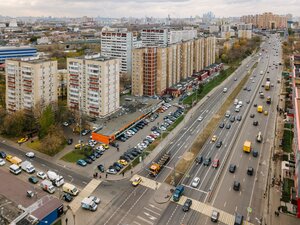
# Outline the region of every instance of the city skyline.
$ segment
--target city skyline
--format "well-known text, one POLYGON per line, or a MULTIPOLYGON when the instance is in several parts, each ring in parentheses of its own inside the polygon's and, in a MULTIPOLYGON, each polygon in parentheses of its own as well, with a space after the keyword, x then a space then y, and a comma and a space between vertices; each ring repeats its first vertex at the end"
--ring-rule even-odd
POLYGON ((211 1, 205 0, 102 0, 98 1, 94 0, 55 0, 50 2, 46 2, 39 0, 20 1, 14 0, 1 2, 3 11, 0 12, 1 16, 9 16, 13 17, 26 16, 32 16, 36 17, 41 16, 68 17, 79 17, 83 16, 96 17, 98 16, 115 18, 124 17, 143 17, 148 16, 165 18, 168 14, 172 18, 180 18, 194 16, 198 15, 201 16, 206 12, 211 11, 218 17, 240 16, 250 14, 259 14, 265 12, 271 12, 282 15, 290 13, 294 16, 300 16, 300 7, 296 0, 291 0, 287 5, 285 1, 279 0, 272 1, 270 0, 210 0, 211 1))

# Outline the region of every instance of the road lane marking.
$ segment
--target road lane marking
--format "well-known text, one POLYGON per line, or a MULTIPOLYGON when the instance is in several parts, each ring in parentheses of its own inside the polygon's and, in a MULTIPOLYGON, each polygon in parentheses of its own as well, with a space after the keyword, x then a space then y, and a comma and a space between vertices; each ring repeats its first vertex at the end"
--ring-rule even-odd
POLYGON ((172 213, 169 219, 166 224, 167 225, 168 225, 172 218, 179 205, 176 205, 176 207, 172 213))
POLYGON ((195 188, 192 187, 184 184, 181 184, 181 185, 194 190, 205 194, 208 194, 210 192, 205 191, 195 188))
POLYGON ((160 211, 162 211, 162 209, 158 207, 151 204, 149 204, 149 206, 156 209, 160 211))
POLYGON ((133 221, 133 223, 139 225, 143 225, 135 221, 133 221))
POLYGON ((237 212, 237 208, 238 209, 236 205, 235 212, 237 212))
POLYGON ((146 210, 151 212, 159 216, 161 215, 161 214, 154 211, 146 207, 143 208, 146 209, 146 210))
POLYGON ((143 221, 151 225, 155 224, 154 223, 140 216, 138 216, 136 217, 143 221))
POLYGON ((227 202, 225 200, 224 205, 224 209, 226 206, 227 202))

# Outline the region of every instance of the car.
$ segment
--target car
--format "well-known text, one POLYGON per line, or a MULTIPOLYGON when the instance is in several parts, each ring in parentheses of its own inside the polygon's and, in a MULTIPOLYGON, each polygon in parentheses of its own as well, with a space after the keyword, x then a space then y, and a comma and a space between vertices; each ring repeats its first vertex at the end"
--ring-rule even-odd
POLYGON ((154 126, 151 128, 151 131, 154 131, 158 129, 158 127, 154 126))
POLYGON ((200 123, 203 119, 203 117, 201 115, 198 119, 199 122, 200 120, 200 123))
POLYGON ((254 168, 252 167, 248 167, 247 171, 247 175, 248 175, 252 176, 254 172, 254 168))
POLYGON ((67 140, 67 144, 70 145, 73 143, 73 139, 72 138, 68 138, 67 140))
POLYGON ((87 157, 93 161, 97 160, 96 159, 96 157, 92 154, 91 154, 87 157))
POLYGON ((189 211, 190 208, 192 204, 192 200, 190 199, 186 199, 186 200, 182 208, 183 211, 185 212, 189 211))
POLYGON ((256 103, 252 106, 257 107, 257 104, 256 103))
POLYGON ((250 102, 250 100, 247 100, 246 103, 249 104, 250 102))
POLYGON ((203 156, 199 156, 197 157, 196 157, 195 161, 197 164, 201 164, 203 161, 203 156))
POLYGON ((227 124, 225 128, 228 129, 232 128, 231 127, 231 124, 227 124))
POLYGON ((237 81, 237 78, 235 76, 234 81, 237 81))
POLYGON ((211 163, 211 157, 209 157, 205 159, 203 165, 205 166, 209 166, 211 163))
POLYGON ((238 191, 240 190, 240 182, 236 181, 234 181, 233 186, 233 190, 238 191))
POLYGON ((219 167, 219 163, 220 163, 219 159, 214 159, 212 165, 213 168, 218 168, 219 167))
POLYGON ((217 136, 215 135, 213 135, 211 141, 214 142, 217 140, 217 136))
POLYGON ((264 111, 264 115, 268 115, 268 111, 264 111))
POLYGON ((46 172, 45 174, 43 171, 38 171, 36 175, 37 175, 37 177, 43 180, 47 178, 46 172))
POLYGON ((116 148, 120 147, 118 146, 120 145, 116 142, 111 142, 110 145, 116 148))
POLYGON ((24 143, 29 140, 28 139, 26 136, 26 138, 22 138, 17 141, 18 144, 24 143))
POLYGON ((230 118, 230 122, 234 122, 235 120, 235 116, 231 116, 230 118))
POLYGON ((1 158, 0 161, 0 166, 6 165, 4 164, 6 163, 4 159, 1 158))
POLYGON ((253 125, 256 126, 258 126, 258 121, 253 121, 253 125))
POLYGON ((192 187, 197 188, 200 183, 200 178, 199 177, 195 177, 192 182, 191 185, 192 187))
POLYGON ((256 115, 252 113, 251 115, 250 113, 250 118, 254 118, 255 116, 256 115))
POLYGON ((29 182, 34 184, 38 183, 38 181, 37 177, 33 176, 30 176, 28 179, 29 182))
POLYGON ((220 123, 219 126, 219 128, 224 128, 224 123, 220 123))
POLYGON ((237 118, 235 118, 239 121, 241 121, 242 120, 242 116, 241 115, 237 115, 237 118))
POLYGON ((159 127, 161 129, 159 130, 166 131, 166 127, 162 125, 159 127))
POLYGON ((66 120, 64 123, 63 121, 63 126, 68 127, 70 125, 66 120))
POLYGON ((129 163, 125 160, 123 160, 121 159, 117 161, 118 163, 124 166, 127 166, 128 164, 129 163))
POLYGON ((92 159, 88 157, 89 158, 85 158, 84 161, 89 164, 90 164, 94 161, 92 159))
POLYGON ((82 159, 80 159, 77 161, 77 165, 84 166, 88 165, 87 164, 87 161, 82 159))
POLYGON ((109 174, 113 174, 114 175, 118 173, 116 169, 114 168, 110 168, 106 170, 106 173, 109 174))
POLYGON ((139 185, 142 181, 142 178, 141 177, 137 177, 132 181, 132 185, 135 187, 139 185))
POLYGON ((4 151, 0 151, 0 158, 5 159, 6 157, 6 153, 4 151))
POLYGON ((63 200, 67 202, 71 202, 73 199, 73 198, 69 193, 65 193, 62 197, 63 200))
POLYGON ((211 221, 214 222, 218 222, 219 217, 220 213, 218 211, 214 210, 213 209, 211 216, 211 221))
POLYGON ((35 156, 34 152, 27 152, 25 155, 29 158, 34 158, 35 156))
POLYGON ((79 149, 85 146, 85 144, 81 143, 83 144, 77 144, 73 147, 75 147, 75 149, 79 149))
POLYGON ((251 88, 249 87, 248 86, 247 91, 251 91, 251 88))
POLYGON ((218 141, 216 145, 216 148, 220 148, 222 145, 222 141, 218 141))
POLYGON ((116 166, 122 169, 124 166, 121 164, 117 162, 114 162, 113 165, 115 168, 116 166))
POLYGON ((100 202, 100 198, 99 198, 95 196, 89 196, 88 198, 93 200, 96 204, 99 204, 100 202))
POLYGON ((103 165, 101 164, 100 164, 96 167, 98 168, 100 172, 104 173, 105 169, 103 165))
POLYGON ((14 157, 11 155, 7 154, 5 159, 10 162, 12 161, 10 160, 14 157))
POLYGON ((118 158, 128 161, 126 162, 130 162, 131 160, 128 156, 124 155, 122 155, 118 158))
POLYGON ((257 150, 254 150, 252 151, 253 157, 258 157, 258 151, 257 150))
POLYGON ((236 165, 234 164, 230 164, 229 169, 229 170, 230 173, 234 173, 236 169, 236 165))

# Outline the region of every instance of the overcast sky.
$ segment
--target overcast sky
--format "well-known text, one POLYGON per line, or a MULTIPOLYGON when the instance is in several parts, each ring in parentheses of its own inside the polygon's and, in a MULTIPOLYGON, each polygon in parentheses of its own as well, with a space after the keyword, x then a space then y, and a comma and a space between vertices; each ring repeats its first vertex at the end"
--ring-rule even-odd
POLYGON ((300 16, 300 0, 0 0, 0 15, 16 17, 21 16, 36 16, 75 17, 88 16, 93 17, 97 16, 104 17, 146 17, 165 17, 169 14, 171 17, 187 17, 199 15, 202 16, 203 13, 211 11, 218 17, 239 16, 249 14, 255 14, 268 11, 278 14, 284 14, 291 13, 295 16, 300 16))

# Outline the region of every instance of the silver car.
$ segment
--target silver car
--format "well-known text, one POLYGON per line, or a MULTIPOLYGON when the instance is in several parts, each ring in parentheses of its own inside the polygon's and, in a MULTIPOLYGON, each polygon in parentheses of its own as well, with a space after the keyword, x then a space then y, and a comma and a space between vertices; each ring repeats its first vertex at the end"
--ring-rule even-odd
POLYGON ((197 188, 200 182, 200 178, 199 177, 195 177, 193 180, 192 184, 191 185, 192 187, 197 188))

